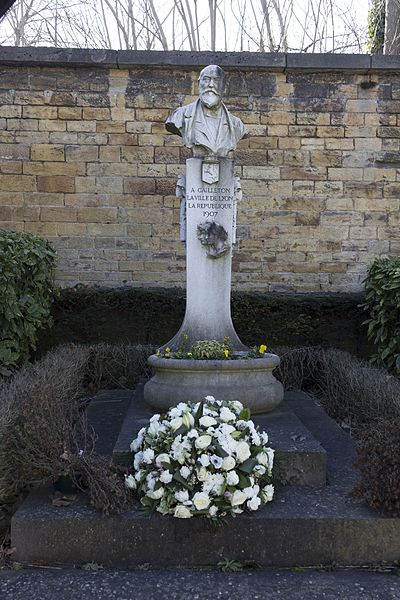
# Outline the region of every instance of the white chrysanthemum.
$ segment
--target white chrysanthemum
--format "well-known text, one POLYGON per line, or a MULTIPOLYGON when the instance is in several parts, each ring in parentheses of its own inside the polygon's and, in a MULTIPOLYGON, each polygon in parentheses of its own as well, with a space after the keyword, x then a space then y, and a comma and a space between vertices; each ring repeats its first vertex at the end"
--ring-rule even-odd
POLYGON ((171 482, 173 478, 172 474, 167 470, 161 473, 160 478, 159 478, 162 483, 166 484, 171 482))
POLYGON ((191 472, 191 470, 185 465, 181 467, 180 472, 181 476, 186 479, 190 476, 191 472))
POLYGON ((147 448, 147 449, 143 451, 143 462, 145 462, 147 464, 151 464, 154 458, 154 456, 155 454, 153 449, 149 448, 147 448))
POLYGON ((187 490, 180 490, 182 491, 175 492, 174 497, 175 495, 175 498, 178 502, 183 503, 189 500, 189 494, 187 490))
POLYGON ((191 429, 187 434, 187 438, 192 439, 197 438, 199 435, 198 431, 195 429, 191 429))
POLYGON ((210 516, 213 517, 217 515, 218 511, 218 507, 214 505, 211 505, 208 511, 210 516))

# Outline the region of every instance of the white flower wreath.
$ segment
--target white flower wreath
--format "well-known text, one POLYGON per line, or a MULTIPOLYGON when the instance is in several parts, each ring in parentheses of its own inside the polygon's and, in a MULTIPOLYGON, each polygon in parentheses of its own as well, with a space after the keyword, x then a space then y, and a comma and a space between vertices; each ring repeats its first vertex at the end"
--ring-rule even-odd
POLYGON ((274 450, 266 445, 268 441, 267 433, 259 431, 250 418, 250 411, 239 402, 225 402, 208 395, 203 402, 194 403, 181 403, 171 409, 163 416, 156 414, 151 418, 148 426, 141 429, 131 445, 131 449, 134 454, 133 471, 126 479, 127 487, 137 490, 143 506, 150 510, 156 510, 164 515, 171 514, 178 518, 187 518, 200 515, 215 519, 231 514, 240 514, 246 510, 254 511, 273 499, 274 488, 271 482, 274 456, 274 450))

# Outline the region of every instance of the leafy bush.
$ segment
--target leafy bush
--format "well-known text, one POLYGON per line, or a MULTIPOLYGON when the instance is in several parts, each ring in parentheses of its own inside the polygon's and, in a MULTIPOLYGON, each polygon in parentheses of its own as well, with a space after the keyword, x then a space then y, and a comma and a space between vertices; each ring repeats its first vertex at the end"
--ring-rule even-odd
POLYGON ((373 360, 384 365, 392 373, 400 375, 400 258, 396 257, 376 259, 370 266, 365 280, 366 300, 363 307, 369 314, 369 319, 364 322, 368 325, 368 337, 373 340, 378 352, 373 356, 373 360))
POLYGON ((16 366, 20 365, 28 359, 31 350, 36 348, 38 329, 49 323, 50 308, 54 292, 54 280, 55 252, 48 242, 34 235, 17 233, 6 231, 0 231, 0 328, 1 332, 0 347, 0 376, 8 376, 16 366))
POLYGON ((358 447, 358 457, 355 464, 361 471, 361 480, 352 495, 364 497, 369 506, 376 509, 384 509, 396 517, 400 517, 400 421, 394 422, 383 421, 365 432, 358 447))

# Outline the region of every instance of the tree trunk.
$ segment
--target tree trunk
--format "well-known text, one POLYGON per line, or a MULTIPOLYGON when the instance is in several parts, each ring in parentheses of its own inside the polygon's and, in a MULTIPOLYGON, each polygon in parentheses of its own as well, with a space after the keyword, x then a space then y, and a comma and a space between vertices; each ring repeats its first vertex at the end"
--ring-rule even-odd
POLYGON ((400 54, 400 4, 398 0, 386 0, 386 14, 385 33, 384 54, 400 54))

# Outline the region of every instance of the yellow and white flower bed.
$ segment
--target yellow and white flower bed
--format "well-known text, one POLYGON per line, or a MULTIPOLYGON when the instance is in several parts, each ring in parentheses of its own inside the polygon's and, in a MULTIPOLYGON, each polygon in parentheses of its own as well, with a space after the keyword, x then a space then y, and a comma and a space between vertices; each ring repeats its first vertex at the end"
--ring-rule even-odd
POLYGON ((245 511, 253 511, 272 500, 274 492, 272 477, 274 450, 267 446, 268 433, 258 431, 250 417, 250 411, 239 402, 225 402, 208 395, 204 401, 195 403, 181 403, 171 409, 163 416, 156 414, 151 418, 148 426, 141 429, 131 445, 134 456, 132 474, 126 477, 126 486, 137 490, 142 504, 150 510, 155 510, 165 515, 169 514, 179 518, 188 518, 200 515, 215 519, 231 514, 239 514, 245 511))

